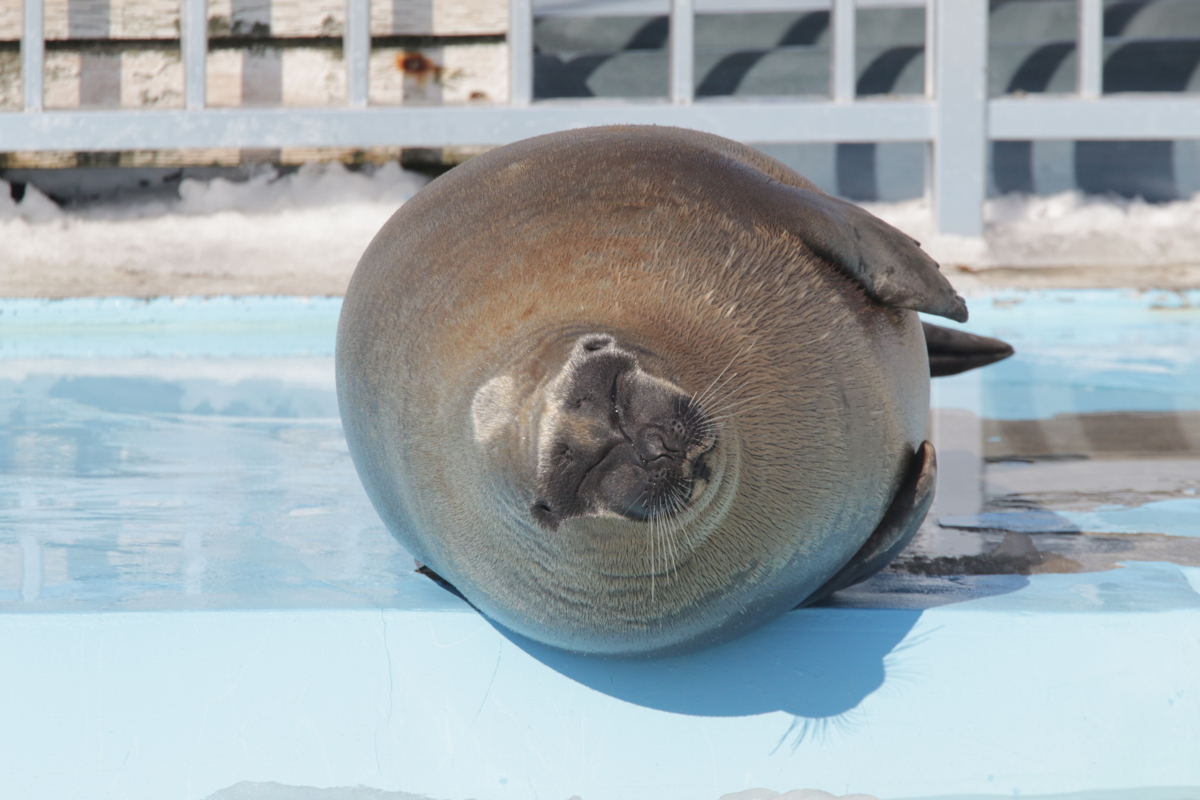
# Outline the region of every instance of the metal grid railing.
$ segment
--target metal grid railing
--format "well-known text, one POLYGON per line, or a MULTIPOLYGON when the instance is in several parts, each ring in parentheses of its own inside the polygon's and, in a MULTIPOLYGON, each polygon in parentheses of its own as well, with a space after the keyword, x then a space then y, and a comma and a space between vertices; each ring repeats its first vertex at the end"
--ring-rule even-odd
POLYGON ((569 128, 616 123, 676 125, 704 130, 747 142, 860 142, 925 141, 931 146, 929 186, 939 231, 976 237, 982 233, 981 207, 987 191, 988 146, 991 140, 1123 140, 1200 138, 1200 97, 1172 95, 1102 95, 1103 0, 1079 0, 1077 95, 987 98, 988 0, 928 0, 926 15, 926 95, 919 99, 855 99, 855 0, 831 0, 832 49, 830 98, 694 98, 694 0, 670 0, 670 94, 667 101, 609 100, 533 101, 533 0, 510 0, 510 96, 507 105, 369 107, 370 0, 345 0, 344 53, 348 98, 345 108, 206 108, 207 0, 181 0, 181 47, 185 78, 184 109, 43 110, 43 0, 25 0, 21 52, 25 102, 23 111, 0 114, 0 152, 31 150, 120 150, 231 147, 253 148, 490 145, 569 128))

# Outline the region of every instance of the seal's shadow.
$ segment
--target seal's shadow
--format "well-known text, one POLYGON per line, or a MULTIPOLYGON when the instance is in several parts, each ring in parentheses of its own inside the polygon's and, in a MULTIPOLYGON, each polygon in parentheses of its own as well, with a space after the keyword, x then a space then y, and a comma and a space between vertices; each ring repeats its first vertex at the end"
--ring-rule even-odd
POLYGON ((810 718, 831 717, 850 710, 883 684, 886 674, 884 659, 902 642, 921 616, 917 610, 882 610, 868 614, 858 610, 811 608, 791 612, 755 632, 720 646, 685 655, 653 660, 613 660, 568 653, 530 640, 497 625, 500 632, 529 655, 568 678, 603 693, 634 704, 665 711, 702 716, 744 716, 779 711, 810 718))
MULTIPOLYGON (((889 656, 910 648, 919 648, 921 639, 908 637, 923 612, 920 608, 850 608, 825 605, 791 611, 747 636, 699 652, 662 659, 616 660, 569 653, 532 641, 491 622, 507 639, 534 658, 568 678, 610 696, 648 708, 698 716, 748 716, 779 711, 810 719, 830 719, 853 709, 888 680, 889 656)), ((1016 590, 1028 582, 1022 576, 1002 576, 1012 580, 990 581, 984 592, 977 587, 954 598, 944 597, 934 605, 1016 590)), ((913 659, 906 659, 901 674, 891 676, 904 682, 919 680, 919 666, 913 659)))

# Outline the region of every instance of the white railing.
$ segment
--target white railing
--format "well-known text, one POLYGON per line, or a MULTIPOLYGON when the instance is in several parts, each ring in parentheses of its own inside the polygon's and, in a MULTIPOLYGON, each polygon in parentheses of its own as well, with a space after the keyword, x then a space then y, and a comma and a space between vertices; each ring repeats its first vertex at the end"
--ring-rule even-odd
POLYGON ((982 233, 981 207, 987 191, 988 144, 992 140, 1115 140, 1200 138, 1200 97, 1161 94, 1101 96, 1102 0, 1079 0, 1078 95, 987 98, 988 0, 927 0, 926 97, 855 99, 854 28, 855 0, 831 0, 832 50, 830 99, 784 98, 720 98, 697 100, 693 98, 693 0, 670 0, 670 97, 665 101, 603 100, 598 99, 533 102, 533 0, 510 0, 510 103, 496 106, 368 107, 369 0, 345 0, 344 56, 347 72, 347 103, 345 108, 205 108, 207 0, 181 0, 181 46, 185 77, 184 110, 43 110, 43 0, 24 0, 25 23, 21 49, 24 81, 24 111, 0 114, 0 152, 31 150, 93 151, 222 147, 267 148, 311 146, 371 147, 394 146, 428 147, 500 144, 551 131, 612 123, 676 125, 704 130, 747 142, 858 142, 925 141, 931 146, 929 186, 939 231, 970 236, 982 233))

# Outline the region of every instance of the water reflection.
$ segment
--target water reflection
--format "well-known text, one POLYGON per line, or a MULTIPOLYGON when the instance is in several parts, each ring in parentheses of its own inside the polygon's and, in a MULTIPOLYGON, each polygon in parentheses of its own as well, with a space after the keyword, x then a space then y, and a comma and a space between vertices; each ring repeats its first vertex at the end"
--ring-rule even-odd
POLYGON ((269 359, 42 360, 0 362, 0 552, 0 605, 11 610, 338 606, 388 605, 404 594, 404 583, 425 587, 412 573, 412 561, 384 528, 365 497, 349 459, 336 410, 331 357, 269 359))
MULTIPOLYGON (((270 298, 239 301, 0 301, 0 605, 8 609, 358 606, 417 602, 462 606, 413 572, 410 559, 382 526, 359 485, 342 438, 333 383, 332 345, 338 302, 270 298)), ((1109 569, 1129 558, 1200 565, 1200 381, 1200 292, 1166 295, 1107 292, 1010 293, 972 300, 971 331, 1012 340, 1018 356, 990 368, 935 382, 934 438, 942 468, 934 511, 912 546, 882 579, 838 597, 842 605, 919 609, 960 596, 935 582, 953 575, 1109 569)))
POLYGON ((1200 292, 1060 292, 1008 292, 972 304, 972 330, 1012 341, 1018 356, 958 382, 954 377, 935 388, 936 403, 956 410, 935 412, 935 417, 958 414, 957 435, 948 437, 959 454, 969 454, 977 493, 965 503, 959 488, 957 504, 942 490, 923 532, 894 568, 926 574, 1008 571, 1029 573, 1108 570, 1128 560, 1163 561, 1200 566, 1200 353, 1193 343, 1200 338, 1200 292))

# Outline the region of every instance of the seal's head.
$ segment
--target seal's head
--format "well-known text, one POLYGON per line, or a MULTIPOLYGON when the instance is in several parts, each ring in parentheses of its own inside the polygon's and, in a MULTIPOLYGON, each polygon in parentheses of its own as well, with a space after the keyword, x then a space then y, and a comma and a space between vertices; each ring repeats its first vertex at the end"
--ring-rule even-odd
MULTIPOLYGON (((597 333, 577 337, 558 368, 545 375, 523 405, 533 405, 532 448, 521 448, 532 463, 516 474, 527 474, 530 485, 521 493, 532 498, 528 510, 537 527, 553 532, 567 519, 592 516, 647 520, 670 516, 685 508, 710 477, 706 458, 716 443, 716 426, 694 398, 669 381, 646 370, 634 349, 623 347, 613 334, 597 333)), ((491 439, 506 420, 515 420, 513 382, 508 376, 489 380, 476 394, 472 407, 477 442, 491 439)))
POLYGON ((566 518, 590 515, 613 515, 642 520, 670 515, 691 500, 697 478, 703 480, 706 473, 704 458, 715 442, 713 427, 697 403, 676 386, 643 370, 634 352, 620 347, 612 335, 599 334, 580 337, 563 366, 546 388, 538 436, 536 495, 530 511, 540 526, 553 531, 566 518))

